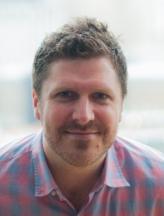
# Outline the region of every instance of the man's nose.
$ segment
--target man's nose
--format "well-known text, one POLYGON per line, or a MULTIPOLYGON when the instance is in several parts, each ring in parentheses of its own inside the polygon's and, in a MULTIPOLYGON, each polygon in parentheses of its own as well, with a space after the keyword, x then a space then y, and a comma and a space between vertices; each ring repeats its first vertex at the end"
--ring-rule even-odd
POLYGON ((93 105, 91 103, 88 98, 82 98, 77 101, 77 102, 74 106, 73 117, 72 115, 73 120, 77 122, 78 124, 83 125, 84 125, 93 120, 94 120, 95 116, 94 115, 93 105))

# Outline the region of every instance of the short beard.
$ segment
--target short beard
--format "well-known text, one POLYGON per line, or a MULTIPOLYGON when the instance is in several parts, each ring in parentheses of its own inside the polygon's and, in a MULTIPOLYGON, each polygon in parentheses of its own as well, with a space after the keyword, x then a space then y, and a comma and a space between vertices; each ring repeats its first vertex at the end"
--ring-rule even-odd
POLYGON ((87 125, 83 126, 79 125, 75 122, 71 122, 64 125, 64 126, 53 132, 51 127, 48 126, 50 125, 46 125, 46 130, 44 135, 46 141, 48 145, 51 149, 53 151, 65 161, 71 165, 78 167, 85 167, 95 163, 97 161, 107 152, 109 148, 113 143, 115 139, 115 137, 116 131, 110 131, 110 135, 109 132, 109 128, 100 127, 98 124, 94 124, 93 122, 89 122, 87 125), (85 140, 77 140, 76 147, 77 149, 81 151, 81 152, 80 156, 79 154, 77 155, 72 152, 68 152, 63 149, 60 148, 61 144, 64 143, 63 139, 63 135, 66 131, 70 131, 68 130, 79 130, 83 131, 92 130, 98 131, 102 137, 102 142, 104 146, 102 149, 103 151, 99 152, 99 154, 95 155, 89 155, 91 156, 84 159, 83 151, 85 155, 85 151, 88 147, 89 143, 89 141, 85 140))

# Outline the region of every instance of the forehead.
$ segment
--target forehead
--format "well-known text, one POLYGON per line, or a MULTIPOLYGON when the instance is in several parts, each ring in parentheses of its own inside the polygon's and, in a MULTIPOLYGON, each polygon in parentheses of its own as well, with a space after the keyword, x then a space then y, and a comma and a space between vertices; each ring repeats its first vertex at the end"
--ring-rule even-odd
POLYGON ((63 87, 68 85, 77 88, 81 86, 84 88, 94 86, 95 88, 104 87, 109 87, 111 88, 117 86, 120 88, 120 86, 117 75, 112 63, 109 58, 105 57, 95 57, 97 58, 83 59, 62 59, 52 63, 49 68, 49 73, 48 77, 45 81, 45 85, 49 85, 53 83, 54 88, 57 87, 63 86, 63 87))

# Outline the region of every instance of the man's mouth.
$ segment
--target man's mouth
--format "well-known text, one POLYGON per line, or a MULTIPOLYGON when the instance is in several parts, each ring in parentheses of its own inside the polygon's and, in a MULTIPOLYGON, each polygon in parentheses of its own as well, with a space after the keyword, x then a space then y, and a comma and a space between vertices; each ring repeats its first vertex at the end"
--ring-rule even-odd
POLYGON ((100 132, 96 131, 80 131, 82 130, 78 131, 80 130, 75 130, 71 131, 67 130, 66 133, 70 134, 74 134, 85 135, 93 134, 97 134, 100 132))
POLYGON ((70 130, 72 131, 68 130, 64 132, 66 133, 66 134, 74 137, 81 138, 87 138, 85 139, 89 138, 87 139, 94 137, 92 136, 96 136, 100 134, 98 131, 88 131, 74 130, 70 130))

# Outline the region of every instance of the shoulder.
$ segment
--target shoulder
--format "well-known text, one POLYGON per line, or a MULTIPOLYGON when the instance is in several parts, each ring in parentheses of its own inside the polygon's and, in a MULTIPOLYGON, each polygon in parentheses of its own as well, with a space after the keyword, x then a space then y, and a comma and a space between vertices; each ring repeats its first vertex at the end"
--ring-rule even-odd
POLYGON ((9 143, 6 144, 1 147, 0 148, 0 165, 3 162, 11 160, 15 158, 17 158, 21 157, 25 154, 30 152, 31 151, 31 147, 36 135, 35 134, 31 134, 27 136, 14 140, 9 143))
POLYGON ((116 150, 121 150, 126 154, 127 154, 135 159, 138 159, 143 161, 146 160, 150 161, 154 163, 159 163, 164 162, 164 153, 161 152, 153 148, 138 141, 126 138, 121 137, 117 137, 115 145, 116 150))
POLYGON ((153 184, 158 184, 164 186, 164 154, 140 142, 124 138, 119 137, 116 141, 114 146, 119 163, 126 177, 133 182, 138 183, 138 184, 142 182, 145 183, 151 182, 153 184))
POLYGON ((10 201, 15 199, 15 196, 20 196, 20 193, 25 194, 25 191, 28 191, 28 193, 32 193, 33 189, 33 183, 32 185, 33 179, 33 166, 32 151, 33 143, 35 144, 36 135, 32 134, 23 138, 13 141, 8 144, 7 144, 0 148, 0 194, 5 194, 6 199, 10 200, 10 201))
POLYGON ((14 185, 18 185, 18 181, 20 183, 28 181, 26 180, 30 178, 31 178, 33 171, 33 146, 35 146, 38 135, 36 134, 32 134, 25 137, 11 142, 7 144, 0 148, 0 191, 5 190, 6 186, 10 184, 14 185))

